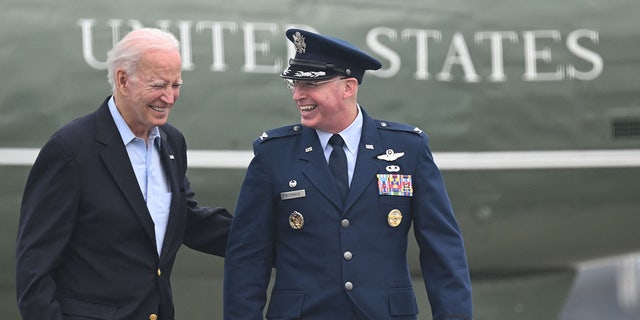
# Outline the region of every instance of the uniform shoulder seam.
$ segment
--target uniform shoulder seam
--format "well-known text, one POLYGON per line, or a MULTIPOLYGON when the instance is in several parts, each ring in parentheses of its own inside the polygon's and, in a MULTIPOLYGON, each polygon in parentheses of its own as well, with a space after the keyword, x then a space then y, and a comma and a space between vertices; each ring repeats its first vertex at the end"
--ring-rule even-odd
POLYGON ((399 131, 410 132, 418 135, 422 135, 425 133, 420 128, 406 124, 397 122, 380 120, 376 120, 377 127, 380 129, 386 130, 399 131))
POLYGON ((284 137, 296 135, 300 134, 302 130, 301 124, 293 124, 295 125, 290 125, 272 129, 268 130, 264 132, 259 136, 257 140, 261 143, 266 141, 284 137))

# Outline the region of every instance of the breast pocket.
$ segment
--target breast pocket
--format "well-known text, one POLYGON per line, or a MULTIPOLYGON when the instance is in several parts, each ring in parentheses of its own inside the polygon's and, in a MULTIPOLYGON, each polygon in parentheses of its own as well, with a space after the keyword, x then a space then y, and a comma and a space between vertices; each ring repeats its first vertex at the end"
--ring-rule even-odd
POLYGON ((409 227, 411 222, 411 197, 391 196, 379 196, 379 206, 380 210, 378 214, 383 215, 379 218, 385 220, 389 226, 395 229, 399 227, 409 227))

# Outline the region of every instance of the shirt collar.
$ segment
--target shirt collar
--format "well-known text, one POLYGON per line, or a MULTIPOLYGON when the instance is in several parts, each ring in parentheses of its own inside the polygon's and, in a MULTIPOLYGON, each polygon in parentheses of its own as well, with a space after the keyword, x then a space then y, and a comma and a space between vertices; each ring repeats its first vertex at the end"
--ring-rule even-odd
MULTIPOLYGON (((339 133, 345 142, 345 144, 349 152, 354 155, 356 154, 361 135, 363 123, 363 118, 361 110, 359 105, 357 105, 358 114, 353 122, 345 129, 339 133)), ((323 149, 327 149, 328 142, 333 134, 324 131, 316 130, 318 136, 323 149)))
MULTIPOLYGON (((115 123, 118 130, 125 146, 136 138, 134 134, 127 124, 115 105, 115 101, 112 95, 108 102, 109 110, 115 123)), ((149 133, 148 141, 154 141, 160 137, 159 129, 156 125, 149 133)), ((158 139, 158 145, 160 145, 161 139, 158 139)))

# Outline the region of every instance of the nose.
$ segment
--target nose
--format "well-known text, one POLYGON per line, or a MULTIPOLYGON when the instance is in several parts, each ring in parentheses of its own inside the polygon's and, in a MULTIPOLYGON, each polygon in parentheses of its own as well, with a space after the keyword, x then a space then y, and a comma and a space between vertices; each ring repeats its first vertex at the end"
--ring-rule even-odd
POLYGON ((305 97, 305 92, 300 86, 296 86, 292 88, 292 97, 294 101, 296 101, 304 97, 305 97))
POLYGON ((174 88, 170 86, 169 87, 164 89, 163 94, 161 98, 162 101, 168 104, 174 104, 177 99, 178 99, 179 93, 180 88, 174 88))

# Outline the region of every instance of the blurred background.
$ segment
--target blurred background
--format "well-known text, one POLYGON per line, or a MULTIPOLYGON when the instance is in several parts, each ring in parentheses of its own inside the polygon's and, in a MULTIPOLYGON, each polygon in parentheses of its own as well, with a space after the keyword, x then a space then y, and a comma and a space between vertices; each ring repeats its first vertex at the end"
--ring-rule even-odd
MULTIPOLYGON (((15 295, 15 239, 23 186, 37 151, 60 126, 97 108, 110 91, 106 78, 106 52, 131 29, 158 26, 174 33, 182 43, 184 84, 170 121, 183 131, 189 144, 190 178, 200 204, 227 207, 232 212, 251 152, 251 142, 267 129, 300 121, 290 93, 278 76, 293 50, 283 33, 292 26, 346 39, 381 60, 383 68, 366 76, 359 93, 360 103, 374 118, 408 123, 424 130, 431 137, 431 148, 444 176, 465 240, 474 290, 474 320, 554 319, 563 320, 640 319, 640 213, 640 80, 640 31, 637 20, 640 10, 635 0, 510 0, 331 1, 291 0, 75 1, 5 0, 0 15, 0 177, 0 311, 3 319, 19 319, 15 295)), ((185 248, 181 250, 173 274, 177 319, 221 319, 222 260, 185 248)), ((418 249, 414 241, 408 254, 422 319, 432 319, 417 260, 418 249)))

